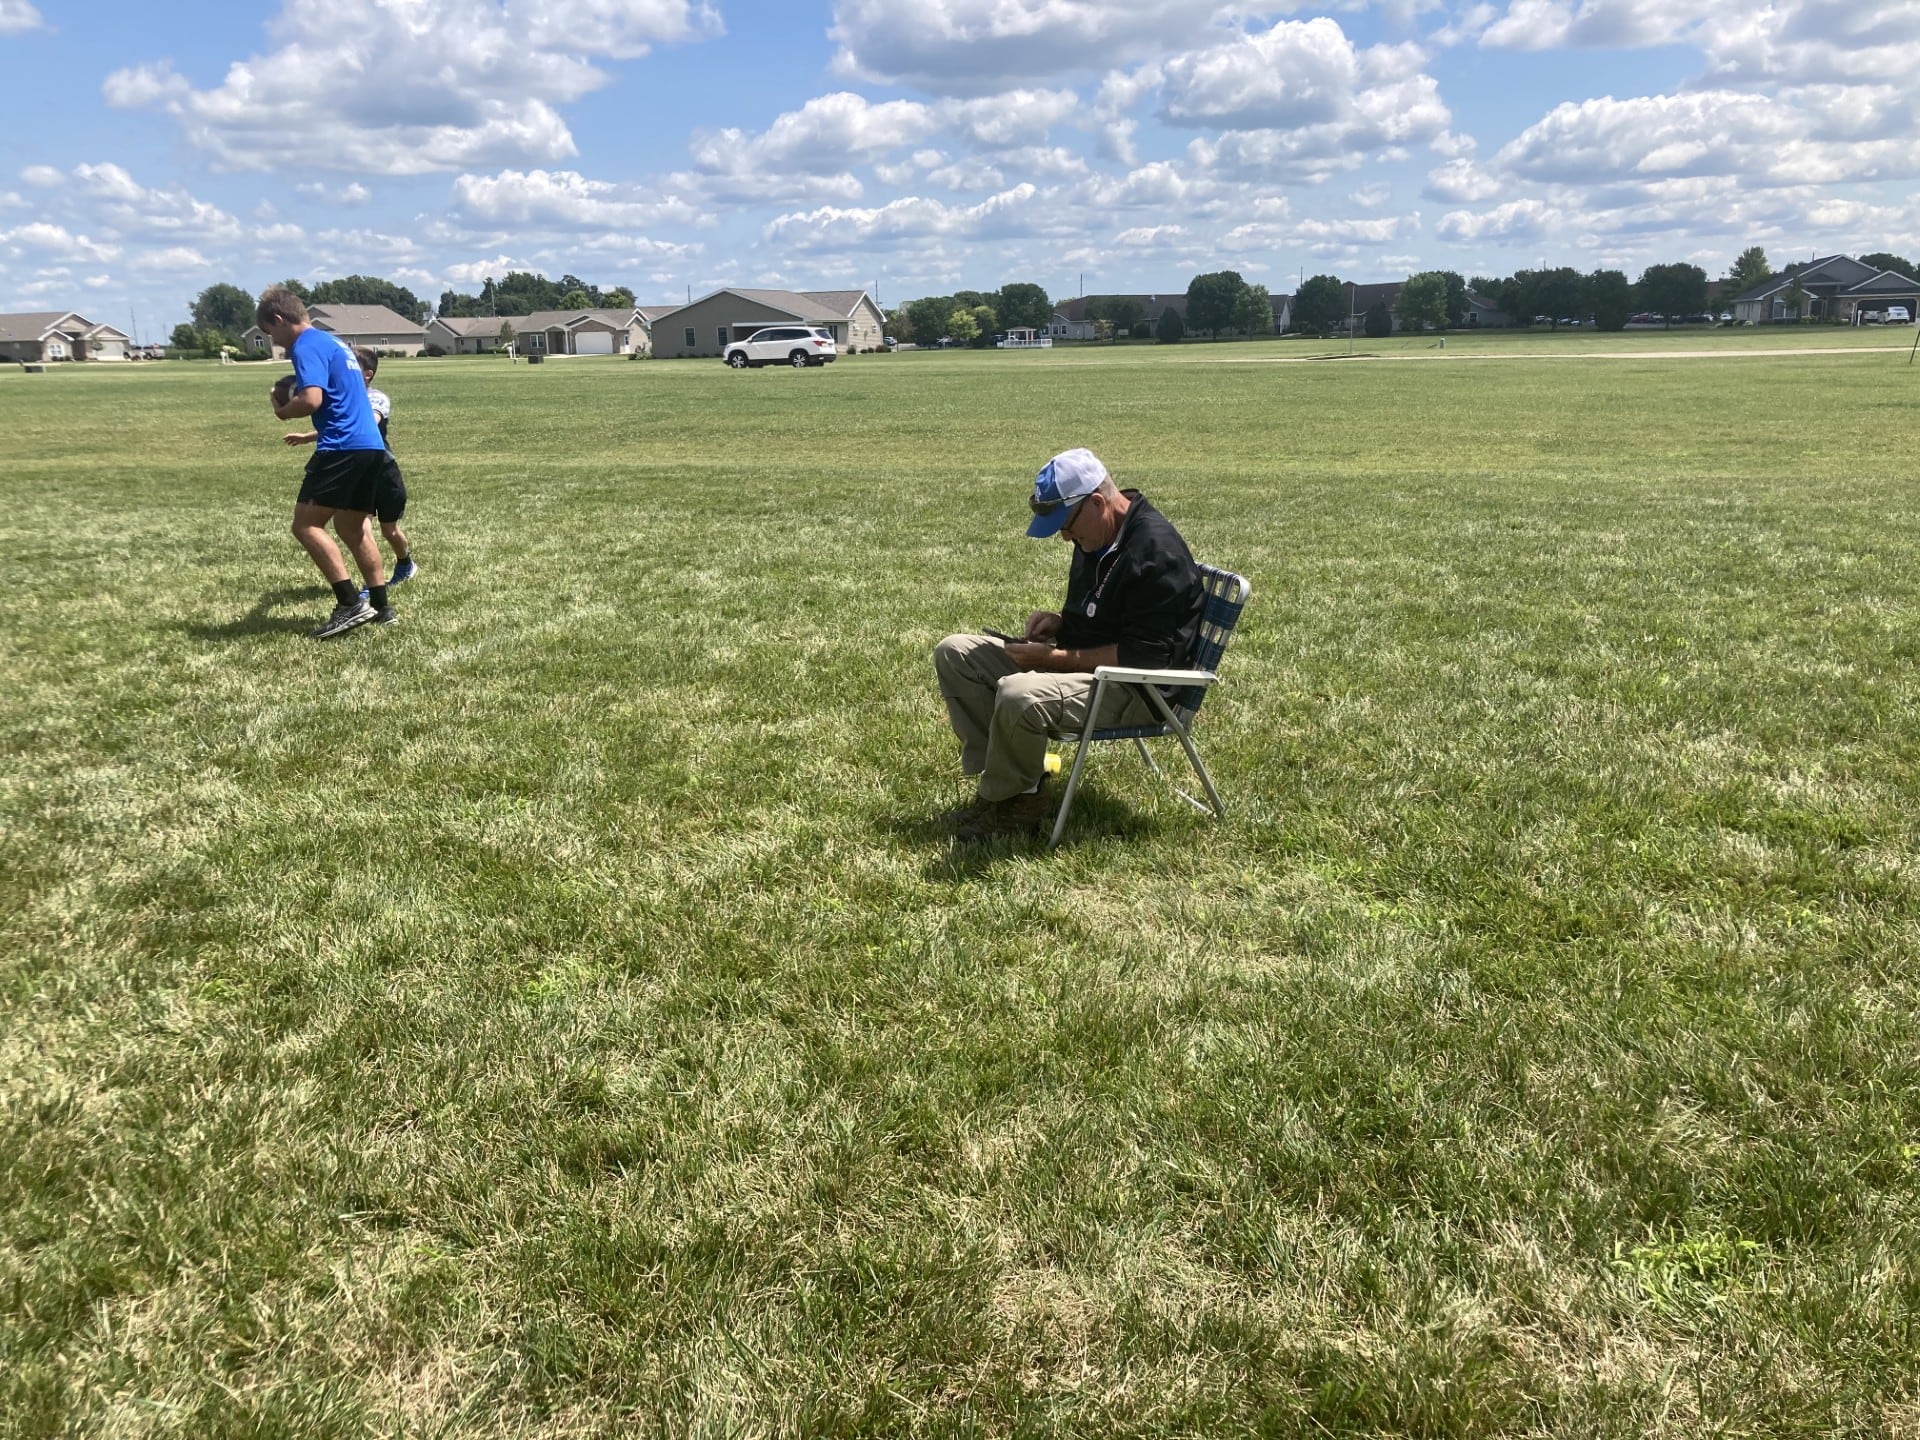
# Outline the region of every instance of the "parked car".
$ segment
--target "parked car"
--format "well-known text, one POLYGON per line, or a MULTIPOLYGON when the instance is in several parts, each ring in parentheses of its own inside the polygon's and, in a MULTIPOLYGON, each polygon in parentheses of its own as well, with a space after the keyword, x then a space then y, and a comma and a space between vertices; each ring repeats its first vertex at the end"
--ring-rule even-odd
POLYGON ((1912 317, 1908 307, 1900 305, 1889 305, 1883 313, 1883 319, 1890 324, 1906 324, 1911 322, 1912 317))
POLYGON ((784 325, 763 328, 726 347, 723 358, 730 367, 737 369, 761 366, 772 363, 785 363, 797 368, 830 363, 837 358, 837 348, 829 332, 819 327, 784 325))

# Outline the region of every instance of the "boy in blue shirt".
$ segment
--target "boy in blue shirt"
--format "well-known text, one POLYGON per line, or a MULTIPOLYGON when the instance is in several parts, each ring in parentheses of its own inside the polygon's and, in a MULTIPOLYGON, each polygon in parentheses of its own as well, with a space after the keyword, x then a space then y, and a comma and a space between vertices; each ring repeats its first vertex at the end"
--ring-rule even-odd
MULTIPOLYGON (((394 565, 388 583, 389 590, 414 577, 419 570, 411 556, 409 541, 400 523, 407 509, 407 491, 397 463, 389 456, 382 483, 376 495, 376 511, 382 534, 395 553, 394 565)), ((378 368, 378 354, 368 346, 354 346, 351 351, 367 388, 367 395, 384 445, 390 446, 388 431, 391 408, 390 398, 372 384, 378 368)), ((283 441, 290 447, 316 443, 318 430, 286 433, 283 441)))
POLYGON ((331 639, 368 622, 391 623, 397 618, 390 605, 380 552, 369 525, 391 462, 353 357, 342 341, 310 325, 304 303, 286 287, 274 286, 262 293, 255 315, 260 328, 287 353, 294 367, 290 388, 284 380, 269 393, 275 416, 283 420, 313 418, 317 438, 296 503, 291 530, 335 593, 336 604, 330 618, 310 633, 317 639, 331 639), (367 595, 362 598, 327 530, 329 522, 352 555, 366 583, 367 595))

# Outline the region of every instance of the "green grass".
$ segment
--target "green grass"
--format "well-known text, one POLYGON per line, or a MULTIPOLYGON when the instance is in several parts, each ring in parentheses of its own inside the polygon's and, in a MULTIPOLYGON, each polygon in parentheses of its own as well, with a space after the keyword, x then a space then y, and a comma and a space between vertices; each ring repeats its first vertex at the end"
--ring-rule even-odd
MULTIPOLYGON (((1883 334, 1745 334, 1719 345, 1859 344, 1859 354, 1663 359, 1705 337, 1559 337, 1636 358, 1585 363, 1247 365, 1294 343, 850 358, 824 372, 730 374, 716 362, 394 363, 384 370, 422 570, 393 629, 310 643, 327 596, 286 530, 299 467, 262 402, 266 367, 165 366, 0 374, 7 615, 0 652, 0 1436, 1348 1435, 1841 1436, 1920 1430, 1920 1063, 1915 386, 1883 334), (929 817, 964 797, 928 658, 947 630, 1007 622, 1059 595, 1066 551, 1022 538, 1024 490, 1048 453, 1085 442, 1175 519, 1202 558, 1249 574, 1256 594, 1199 729, 1232 811, 1218 827, 1165 797, 1124 752, 1099 757, 1064 846, 953 847, 929 817)), ((1542 337, 1472 337, 1445 352, 1539 353, 1542 337)))

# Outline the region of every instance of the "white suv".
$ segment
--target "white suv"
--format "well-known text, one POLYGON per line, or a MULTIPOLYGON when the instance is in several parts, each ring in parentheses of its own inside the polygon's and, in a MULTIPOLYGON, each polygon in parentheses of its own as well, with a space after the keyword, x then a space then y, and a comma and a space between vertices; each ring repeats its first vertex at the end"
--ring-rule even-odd
POLYGON ((825 328, 794 325, 766 327, 726 347, 724 357, 727 364, 736 369, 773 363, 786 363, 798 368, 831 362, 837 358, 837 349, 830 333, 825 328))

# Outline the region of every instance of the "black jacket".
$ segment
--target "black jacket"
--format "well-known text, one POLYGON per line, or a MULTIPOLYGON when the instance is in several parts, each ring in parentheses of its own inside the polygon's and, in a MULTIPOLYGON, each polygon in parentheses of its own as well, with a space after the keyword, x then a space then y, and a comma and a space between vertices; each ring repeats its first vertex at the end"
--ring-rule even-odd
POLYGON ((1125 490, 1131 506, 1111 547, 1095 556, 1075 548, 1062 621, 1055 643, 1063 648, 1084 649, 1116 644, 1118 664, 1138 668, 1182 668, 1189 664, 1204 603, 1204 589, 1192 555, 1176 530, 1137 490, 1125 490))

